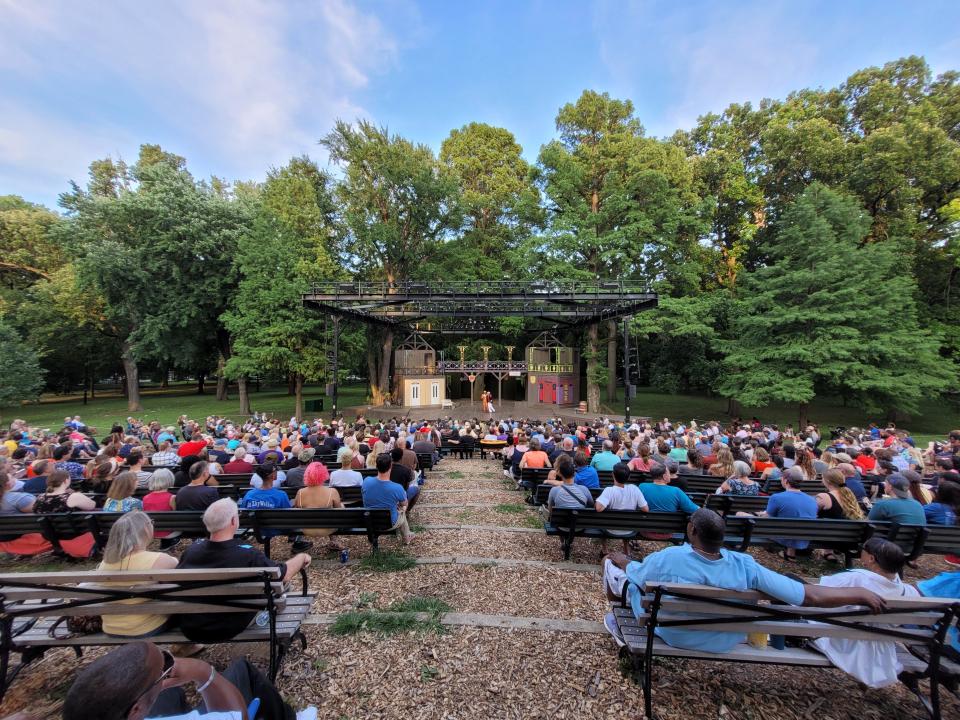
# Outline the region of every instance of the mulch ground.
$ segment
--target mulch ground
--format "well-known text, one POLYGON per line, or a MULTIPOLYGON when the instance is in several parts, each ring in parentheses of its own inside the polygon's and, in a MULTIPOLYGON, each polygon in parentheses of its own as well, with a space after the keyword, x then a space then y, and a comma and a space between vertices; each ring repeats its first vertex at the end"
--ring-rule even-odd
MULTIPOLYGON (((605 635, 464 627, 446 628, 442 634, 409 632, 383 637, 368 633, 334 637, 325 626, 307 626, 308 649, 291 651, 277 684, 294 707, 316 705, 322 718, 354 719, 609 718, 642 717, 642 691, 622 669, 616 647, 605 635)), ((315 565, 309 570, 311 588, 318 593, 313 612, 334 614, 361 607, 387 608, 394 601, 416 596, 442 599, 456 612, 599 621, 606 610, 597 573, 543 567, 443 564, 420 565, 393 574, 370 571, 351 565, 315 565)), ((658 660, 654 680, 655 711, 666 720, 706 717, 728 720, 803 720, 924 718, 921 706, 902 686, 869 692, 840 671, 658 660)), ((417 508, 411 516, 418 537, 406 548, 393 538, 381 538, 381 548, 424 558, 455 556, 562 562, 559 540, 542 534, 483 530, 425 530, 417 526, 441 524, 528 527, 539 515, 532 508, 500 508, 522 504, 523 494, 507 487, 497 463, 445 460, 439 471, 428 476, 423 504, 487 503, 487 508, 417 508), (433 490, 465 490, 454 495, 433 490)), ((75 671, 103 651, 90 648, 79 662, 70 650, 55 650, 23 672, 0 705, 0 717, 23 708, 37 718, 56 717, 75 671)), ((839 566, 817 560, 789 563, 758 548, 750 551, 768 567, 813 578, 839 571, 839 566)), ((265 664, 263 647, 236 644, 211 647, 201 656, 223 668, 237 654, 265 664)), ((0 560, 0 570, 88 569, 93 564, 63 565, 48 557, 24 561, 0 560)), ((602 554, 599 541, 576 540, 570 561, 597 565, 602 554)), ((928 577, 950 567, 931 555, 906 572, 908 581, 928 577)), ((362 537, 337 537, 337 542, 349 548, 352 561, 370 556, 369 543, 362 537)), ((944 701, 943 717, 960 717, 960 703, 950 695, 944 701)), ((312 551, 316 560, 334 560, 321 538, 312 551)), ((283 541, 275 543, 274 557, 284 558, 290 550, 283 541)), ((642 542, 640 554, 657 551, 662 545, 642 542)))

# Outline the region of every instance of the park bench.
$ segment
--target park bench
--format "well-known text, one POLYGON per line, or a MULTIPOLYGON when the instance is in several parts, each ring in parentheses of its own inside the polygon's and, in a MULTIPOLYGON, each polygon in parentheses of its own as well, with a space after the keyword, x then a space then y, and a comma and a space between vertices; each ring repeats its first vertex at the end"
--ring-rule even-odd
POLYGON ((433 453, 420 453, 416 453, 419 468, 425 472, 434 468, 433 453))
POLYGON ((241 511, 240 522, 242 528, 249 528, 258 542, 263 545, 265 554, 270 557, 272 531, 285 534, 310 529, 334 529, 338 535, 365 535, 376 553, 379 549, 379 536, 390 532, 392 525, 390 511, 386 509, 371 509, 361 508, 267 510, 241 511))
POLYGON ((642 534, 652 534, 674 543, 682 542, 685 536, 688 517, 687 513, 648 513, 633 511, 614 511, 608 510, 601 512, 591 509, 579 509, 553 508, 545 527, 546 534, 561 536, 564 560, 569 560, 575 537, 631 539, 642 534), (614 536, 611 531, 618 533, 614 536))
MULTIPOLYGON (((105 572, 9 573, 0 576, 0 699, 23 667, 43 656, 48 649, 71 646, 79 657, 83 647, 126 644, 130 639, 98 633, 69 636, 60 628, 52 637, 50 631, 58 618, 66 616, 100 616, 124 614, 177 615, 199 613, 268 612, 268 621, 262 626, 255 621, 228 642, 265 642, 269 644, 269 671, 271 680, 275 680, 282 660, 293 640, 298 639, 305 650, 307 643, 300 626, 310 609, 314 596, 308 592, 306 572, 301 572, 302 594, 289 594, 283 585, 279 567, 211 570, 154 570, 139 572, 105 572), (11 652, 20 653, 22 662, 9 673, 11 652), (104 586, 109 582, 138 583, 133 587, 104 586), (144 600, 137 604, 126 604, 129 599, 144 600)), ((166 630, 149 638, 156 643, 190 642, 179 630, 166 630)))
POLYGON ((493 457, 494 457, 507 446, 507 442, 499 440, 495 441, 485 440, 480 440, 479 445, 480 459, 486 459, 488 452, 493 457))
POLYGON ((879 533, 886 529, 886 538, 900 546, 907 556, 908 562, 912 562, 925 553, 940 555, 955 554, 960 554, 960 526, 924 525, 903 525, 896 523, 875 523, 879 533))
MULTIPOLYGON (((553 486, 546 484, 539 484, 535 490, 534 504, 538 506, 547 504, 549 494, 553 486)), ((591 495, 595 500, 602 492, 603 488, 591 488, 590 491, 591 495)))
POLYGON ((808 541, 810 549, 821 548, 844 554, 846 568, 852 567, 853 559, 859 556, 862 545, 876 532, 876 527, 868 521, 820 519, 802 519, 736 516, 727 516, 725 544, 745 553, 750 546, 774 543, 779 540, 789 540, 808 541))
POLYGON ((734 515, 739 512, 757 513, 765 511, 769 500, 769 496, 739 496, 735 495, 695 494, 704 499, 699 504, 713 510, 723 516, 734 515))
POLYGON ((770 599, 761 593, 752 591, 740 592, 693 584, 648 582, 642 589, 647 614, 639 621, 627 602, 629 581, 624 587, 620 601, 613 603, 612 610, 625 645, 620 652, 630 659, 642 682, 646 717, 653 718, 652 661, 656 656, 725 662, 824 668, 832 666, 826 656, 809 647, 757 648, 742 642, 726 653, 709 653, 670 646, 654 633, 659 628, 682 627, 689 630, 722 631, 747 634, 754 633, 808 640, 826 637, 853 640, 897 641, 926 655, 929 660, 923 660, 904 649, 898 650, 898 659, 904 667, 900 679, 921 701, 934 720, 940 720, 940 685, 946 631, 960 614, 960 603, 953 599, 931 598, 888 598, 886 613, 874 615, 866 608, 819 608, 759 603, 770 599), (919 686, 919 680, 930 679, 930 699, 925 698, 919 686))
MULTIPOLYGON (((646 482, 650 482, 650 478, 649 473, 636 470, 632 470, 626 483, 634 484, 638 484, 646 482)), ((599 480, 602 487, 610 486, 614 484, 613 479, 613 470, 607 471, 597 471, 599 480)))

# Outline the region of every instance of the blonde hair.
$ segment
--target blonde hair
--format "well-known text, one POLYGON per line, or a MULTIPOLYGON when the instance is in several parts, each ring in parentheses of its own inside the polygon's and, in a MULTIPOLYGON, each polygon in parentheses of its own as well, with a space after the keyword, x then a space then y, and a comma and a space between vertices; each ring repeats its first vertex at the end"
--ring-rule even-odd
POLYGON ((837 498, 845 519, 860 520, 864 518, 863 512, 854 494, 846 485, 843 473, 835 468, 830 468, 823 476, 823 481, 828 490, 833 487, 837 492, 837 498))
POLYGON ((715 474, 718 476, 728 478, 735 474, 734 465, 734 459, 731 450, 726 446, 722 446, 717 452, 717 461, 710 469, 712 473, 715 467, 721 472, 715 474))
POLYGON ((104 561, 113 564, 121 563, 127 559, 136 552, 145 550, 153 538, 153 522, 147 514, 138 510, 132 510, 121 517, 115 522, 110 531, 108 541, 104 550, 104 561))

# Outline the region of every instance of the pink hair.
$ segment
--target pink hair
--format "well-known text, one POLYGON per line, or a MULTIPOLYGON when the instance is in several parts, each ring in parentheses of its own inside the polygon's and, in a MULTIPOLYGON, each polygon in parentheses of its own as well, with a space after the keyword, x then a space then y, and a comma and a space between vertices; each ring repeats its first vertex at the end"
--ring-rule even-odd
POLYGON ((319 486, 325 484, 329 479, 329 474, 328 470, 324 464, 320 462, 313 462, 308 465, 304 475, 304 482, 306 486, 319 486))

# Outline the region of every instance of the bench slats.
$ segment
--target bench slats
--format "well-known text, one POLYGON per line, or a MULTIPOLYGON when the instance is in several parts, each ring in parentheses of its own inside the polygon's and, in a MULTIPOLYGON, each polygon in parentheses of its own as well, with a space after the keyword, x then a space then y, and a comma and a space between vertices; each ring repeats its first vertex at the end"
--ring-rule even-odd
POLYGON ((116 581, 125 583, 138 582, 212 582, 222 580, 237 582, 244 579, 252 581, 265 575, 274 579, 280 580, 280 569, 275 567, 263 568, 236 568, 209 570, 200 569, 196 570, 177 569, 111 573, 96 571, 77 572, 11 573, 0 574, 0 587, 9 583, 29 583, 46 585, 59 583, 74 584, 85 582, 112 582, 116 581))

